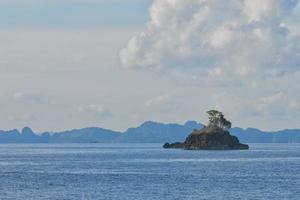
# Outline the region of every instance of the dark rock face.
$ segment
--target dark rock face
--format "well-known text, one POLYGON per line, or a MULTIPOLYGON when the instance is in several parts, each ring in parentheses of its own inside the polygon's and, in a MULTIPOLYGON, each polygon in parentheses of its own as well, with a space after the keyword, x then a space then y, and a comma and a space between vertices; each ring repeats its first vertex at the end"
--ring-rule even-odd
POLYGON ((162 147, 167 148, 180 148, 188 150, 223 150, 244 149, 249 149, 249 146, 245 144, 241 144, 238 139, 237 137, 230 135, 230 133, 218 127, 206 127, 200 130, 195 130, 186 138, 185 142, 181 143, 175 143, 171 144, 167 143, 162 147))
POLYGON ((175 142, 177 143, 171 143, 173 144, 167 143, 166 142, 163 146, 163 148, 183 148, 183 144, 185 143, 175 142))

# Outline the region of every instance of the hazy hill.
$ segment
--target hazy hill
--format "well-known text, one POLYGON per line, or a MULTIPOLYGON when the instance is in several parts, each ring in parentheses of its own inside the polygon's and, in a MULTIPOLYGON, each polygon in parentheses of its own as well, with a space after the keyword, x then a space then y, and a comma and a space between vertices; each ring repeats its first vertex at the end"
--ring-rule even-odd
POLYGON ((143 143, 145 142, 150 143, 162 143, 166 141, 174 142, 176 141, 180 141, 184 140, 189 133, 193 131, 193 129, 197 128, 201 128, 204 126, 201 124, 196 123, 198 122, 193 121, 189 121, 184 124, 185 125, 173 124, 165 124, 149 121, 147 121, 140 126, 135 128, 130 128, 119 137, 118 137, 116 141, 118 142, 143 143))
POLYGON ((245 129, 237 128, 232 128, 230 131, 232 135, 234 135, 238 137, 241 142, 254 143, 300 143, 300 129, 290 129, 282 130, 274 132, 265 132, 258 129, 250 128, 245 129))
MULTIPOLYGON (((30 128, 26 127, 20 132, 18 130, 0 131, 0 143, 118 143, 154 143, 177 142, 184 141, 187 136, 195 129, 203 128, 203 125, 194 121, 189 121, 182 125, 178 124, 166 124, 148 121, 137 127, 130 128, 124 132, 120 132, 96 127, 77 129, 60 132, 51 133, 47 132, 40 134, 34 133, 30 128)), ((237 128, 230 129, 231 134, 236 136, 244 143, 300 143, 300 129, 283 130, 274 132, 265 132, 258 129, 250 128, 247 129, 237 128)))
POLYGON ((98 142, 106 143, 110 143, 115 141, 121 134, 120 132, 113 131, 111 130, 93 127, 92 128, 76 129, 68 131, 60 132, 55 133, 51 135, 49 142, 54 143, 100 143, 98 142))
POLYGON ((49 135, 48 138, 46 134, 38 135, 33 132, 29 127, 25 127, 25 129, 24 127, 20 133, 17 129, 16 131, 16 129, 8 131, 1 131, 0 129, 0 143, 47 143, 49 140, 49 135))

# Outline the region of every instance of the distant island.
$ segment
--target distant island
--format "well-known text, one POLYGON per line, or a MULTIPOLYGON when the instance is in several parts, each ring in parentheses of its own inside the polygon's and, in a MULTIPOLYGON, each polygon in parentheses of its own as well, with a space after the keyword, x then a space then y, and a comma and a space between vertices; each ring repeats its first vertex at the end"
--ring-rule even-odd
MULTIPOLYGON (((84 128, 57 132, 52 132, 36 133, 28 127, 23 128, 21 131, 15 129, 7 131, 0 131, 0 143, 159 143, 163 144, 167 142, 173 143, 179 141, 184 141, 191 132, 195 129, 199 130, 204 127, 204 125, 195 121, 187 121, 186 123, 182 124, 171 123, 167 124, 151 121, 147 121, 137 127, 130 128, 123 132, 95 127, 84 128)), ((241 128, 231 128, 229 130, 232 135, 238 137, 241 143, 300 143, 300 129, 289 129, 271 132, 267 132, 252 128, 243 129, 241 128)))
POLYGON ((165 148, 179 148, 187 150, 232 150, 249 149, 248 145, 240 143, 237 137, 230 135, 229 131, 227 130, 231 128, 231 122, 224 117, 223 113, 216 110, 211 110, 207 112, 209 116, 209 124, 201 129, 200 130, 194 129, 192 133, 187 137, 185 141, 181 143, 180 142, 172 143, 166 143, 162 146, 165 148))

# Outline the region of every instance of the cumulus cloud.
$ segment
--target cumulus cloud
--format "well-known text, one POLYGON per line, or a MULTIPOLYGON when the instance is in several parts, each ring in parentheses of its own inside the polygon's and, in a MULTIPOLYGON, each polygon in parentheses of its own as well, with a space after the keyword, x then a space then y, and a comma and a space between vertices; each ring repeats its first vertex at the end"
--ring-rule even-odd
POLYGON ((268 77, 280 76, 300 69, 300 34, 296 32, 295 24, 299 24, 299 19, 295 19, 295 9, 299 0, 230 0, 226 1, 212 0, 192 0, 188 1, 180 0, 155 0, 150 10, 150 19, 144 31, 133 37, 125 48, 121 50, 120 57, 123 68, 141 68, 172 71, 177 70, 199 74, 203 77, 208 76, 216 80, 220 77, 226 77, 245 78, 251 76, 264 75, 268 77))

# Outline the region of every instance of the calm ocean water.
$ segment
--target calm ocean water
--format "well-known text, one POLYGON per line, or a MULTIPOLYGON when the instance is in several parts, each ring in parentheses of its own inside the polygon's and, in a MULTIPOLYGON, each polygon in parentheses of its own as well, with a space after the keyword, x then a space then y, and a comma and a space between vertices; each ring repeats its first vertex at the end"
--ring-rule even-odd
POLYGON ((33 199, 66 200, 70 199, 75 200, 86 199, 90 200, 105 199, 136 200, 141 199, 145 200, 204 199, 275 199, 300 200, 300 144, 252 144, 250 151, 199 151, 165 150, 158 144, 43 144, 21 145, 11 144, 9 145, 0 145, 0 200, 7 200, 29 200, 33 199))

